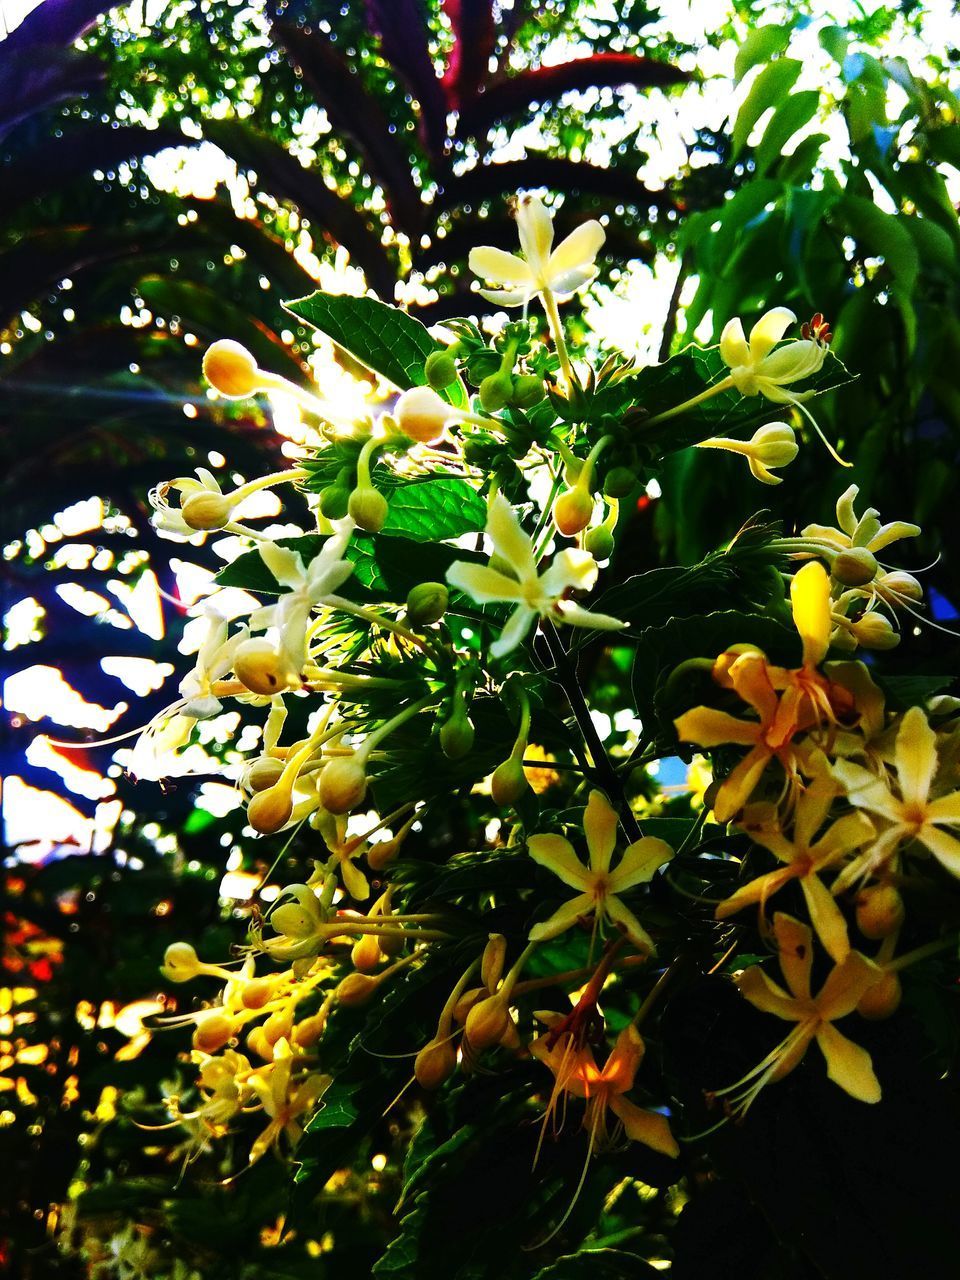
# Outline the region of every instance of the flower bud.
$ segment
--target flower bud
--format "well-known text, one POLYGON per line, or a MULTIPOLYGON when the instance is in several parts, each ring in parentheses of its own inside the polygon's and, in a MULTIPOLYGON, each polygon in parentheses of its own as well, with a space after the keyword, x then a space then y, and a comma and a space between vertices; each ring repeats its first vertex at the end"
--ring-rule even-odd
POLYGON ((242 988, 241 1001, 246 1009, 260 1009, 270 1001, 275 985, 273 979, 267 978, 254 978, 242 988))
POLYGON ((479 388, 479 394, 481 405, 486 412, 491 413, 497 412, 508 404, 513 395, 513 382, 511 376, 504 372, 497 372, 483 379, 479 388))
POLYGON ((170 981, 177 983, 182 983, 190 980, 202 972, 203 967, 193 946, 185 942, 177 942, 168 946, 165 952, 161 973, 170 981))
POLYGON ((329 520, 337 520, 342 519, 347 515, 348 511, 351 492, 348 487, 337 485, 332 485, 324 489, 320 497, 319 505, 322 515, 329 520))
POLYGON ((615 545, 613 533, 606 525, 601 524, 588 532, 585 537, 583 545, 585 550, 598 561, 604 561, 609 560, 613 553, 615 545))
POLYGON ((367 852, 367 862, 370 869, 375 872, 384 870, 389 864, 395 860, 399 852, 403 839, 404 833, 396 836, 389 840, 380 841, 370 846, 367 852))
POLYGON ((491 792, 494 803, 501 807, 508 807, 517 803, 530 787, 520 761, 512 755, 496 768, 491 779, 491 792))
POLYGON ((364 800, 367 788, 367 777, 364 764, 354 756, 330 759, 324 766, 319 776, 318 789, 321 803, 328 812, 334 814, 343 814, 351 812, 364 800))
POLYGON ((233 666, 235 676, 249 691, 262 696, 271 696, 286 689, 300 687, 301 681, 298 674, 265 637, 253 637, 242 642, 237 648, 234 655, 233 666))
POLYGON ((450 759, 457 760, 467 755, 472 749, 475 737, 475 729, 461 701, 458 700, 453 715, 440 727, 439 736, 442 751, 450 759))
POLYGON ((752 456, 766 467, 782 467, 793 461, 797 456, 799 449, 796 443, 795 432, 787 423, 770 423, 759 428, 754 434, 750 442, 752 456))
POLYGON ((356 970, 367 974, 377 968, 381 960, 382 953, 378 939, 375 934, 363 934, 352 947, 351 960, 356 970))
POLYGON ((227 1044, 234 1034, 234 1024, 232 1019, 220 1012, 203 1015, 194 1032, 192 1039, 193 1046, 200 1051, 208 1053, 215 1053, 227 1044))
POLYGON ((393 412, 399 430, 409 438, 419 443, 431 443, 441 438, 446 423, 458 413, 432 387, 422 386, 404 391, 398 399, 393 412))
POLYGON ((891 1016, 898 1008, 902 998, 902 987, 899 975, 893 972, 886 972, 881 979, 866 990, 857 1005, 857 1012, 863 1017, 870 1020, 881 1020, 891 1016))
POLYGON ((514 381, 512 403, 520 409, 529 409, 542 401, 545 397, 545 391, 542 379, 533 374, 523 374, 514 381))
POLYGON ((415 1077, 422 1088, 432 1091, 442 1086, 455 1070, 457 1061, 456 1048, 448 1038, 430 1040, 417 1054, 414 1065, 415 1077))
POLYGON ((370 485, 362 486, 358 485, 349 496, 348 513, 358 526, 365 531, 376 533, 382 529, 388 515, 388 504, 383 495, 370 485))
POLYGON ((246 1047, 258 1056, 268 1061, 272 1061, 274 1056, 273 1047, 265 1035, 262 1026, 254 1026, 246 1037, 246 1047))
POLYGON ((326 1013, 317 1013, 306 1018, 297 1024, 293 1031, 293 1043, 302 1048, 312 1047, 319 1039, 323 1032, 327 1019, 326 1013))
POLYGON ((271 788, 278 782, 283 770, 283 762, 271 756, 260 756, 253 760, 244 770, 242 776, 242 784, 245 790, 252 792, 258 792, 271 788))
POLYGON ((247 821, 254 830, 263 835, 273 834, 285 826, 292 816, 293 805, 291 788, 275 786, 254 794, 247 806, 247 821))
POLYGON ((263 1030, 265 1038, 270 1045, 274 1046, 282 1039, 288 1039, 292 1030, 294 1018, 294 1011, 292 1007, 274 1012, 263 1024, 263 1030))
POLYGON ((438 350, 431 353, 425 361, 424 372, 430 386, 437 390, 441 390, 455 381, 457 377, 457 364, 455 358, 447 350, 438 350))
POLYGON ((847 587, 858 587, 874 581, 879 567, 875 556, 866 547, 852 547, 837 554, 831 567, 831 574, 836 581, 847 587))
POLYGON ((887 883, 880 883, 861 890, 856 899, 856 921, 859 931, 867 938, 873 940, 885 938, 899 929, 903 922, 905 911, 902 896, 896 887, 887 883))
POLYGON ((199 531, 211 531, 221 529, 229 523, 232 515, 232 503, 227 497, 212 490, 203 489, 190 494, 181 504, 181 514, 184 521, 190 528, 199 531))
POLYGON ((465 1035, 473 1049, 480 1052, 499 1042, 507 1032, 510 1024, 509 1009, 502 995, 496 994, 476 1003, 467 1014, 465 1025, 465 1035))
POLYGON ((449 593, 446 585, 436 582, 424 582, 413 587, 407 596, 406 611, 409 621, 416 626, 425 626, 438 622, 443 616, 449 604, 449 593))
POLYGON ((339 984, 336 990, 336 996, 339 1003, 352 1007, 363 1005, 369 1001, 375 994, 380 982, 381 978, 355 972, 346 976, 339 984))
POLYGON ((571 537, 582 531, 589 523, 593 515, 594 507, 593 495, 583 487, 578 485, 558 495, 553 508, 553 518, 558 531, 564 536, 571 537))
POLYGON ((874 585, 879 595, 886 601, 895 606, 901 605, 904 600, 916 602, 920 602, 923 597, 923 589, 921 584, 915 576, 905 571, 896 570, 891 572, 879 574, 874 585))
POLYGON ((883 650, 891 649, 899 644, 900 637, 888 619, 874 610, 865 614, 851 626, 852 633, 859 644, 866 649, 883 650))
POLYGON ((612 468, 607 474, 604 480, 603 491, 607 496, 617 499, 626 497, 636 487, 638 480, 631 469, 621 466, 612 468))
POLYGON ((220 395, 230 399, 237 399, 250 396, 257 390, 260 380, 260 373, 253 355, 240 344, 227 338, 215 342, 208 348, 204 356, 202 366, 204 376, 210 384, 220 395))
POLYGON ((487 990, 493 990, 499 982, 505 962, 507 949, 507 938, 502 934, 491 934, 484 949, 481 960, 481 981, 487 990))

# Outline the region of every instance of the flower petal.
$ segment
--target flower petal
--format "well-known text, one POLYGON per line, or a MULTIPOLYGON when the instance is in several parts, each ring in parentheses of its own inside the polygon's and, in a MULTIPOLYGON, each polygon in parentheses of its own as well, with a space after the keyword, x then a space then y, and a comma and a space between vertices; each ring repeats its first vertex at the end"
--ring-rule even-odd
POLYGON ((616 1094, 622 1094, 631 1088, 645 1052, 645 1046, 638 1029, 630 1022, 620 1033, 601 1073, 604 1083, 616 1094))
POLYGON ((525 638, 536 615, 535 611, 522 605, 516 608, 503 628, 498 639, 491 644, 489 652, 493 658, 498 659, 513 651, 525 638))
POLYGON ((928 823, 923 826, 918 834, 919 841, 927 848, 948 871, 956 877, 960 878, 960 841, 946 832, 939 830, 928 823))
POLYGON ((509 307, 524 306, 529 300, 532 295, 532 289, 499 290, 481 288, 477 291, 481 297, 496 306, 503 307, 509 307))
POLYGON ((631 1140, 640 1142, 661 1154, 675 1158, 679 1156, 679 1146, 670 1129, 668 1120, 658 1113, 640 1108, 622 1096, 613 1096, 609 1102, 609 1108, 622 1122, 627 1135, 631 1140))
POLYGON ((736 979, 736 985, 746 1000, 757 1009, 787 1021, 800 1022, 808 1016, 809 1011, 806 1006, 792 997, 769 977, 760 965, 753 965, 741 973, 736 979))
POLYGON ((510 503, 499 493, 494 496, 489 505, 485 532, 491 538, 495 553, 507 561, 513 568, 521 582, 531 582, 537 579, 538 574, 532 541, 524 531, 510 503))
POLYGON ((833 626, 831 615, 830 578, 820 560, 812 560, 803 566, 794 576, 791 583, 791 602, 794 623, 803 643, 803 666, 816 667, 821 663, 829 647, 830 636, 833 626))
POLYGON ((551 278, 550 284, 557 301, 566 301, 586 285, 596 278, 599 270, 595 267, 577 269, 551 278))
POLYGON ((777 891, 796 877, 796 873, 790 866, 767 873, 742 886, 726 899, 717 905, 714 916, 718 920, 723 920, 752 904, 765 902, 777 891))
POLYGON ((592 219, 581 224, 562 241, 550 254, 548 268, 550 277, 592 266, 606 238, 605 230, 597 220, 592 219))
POLYGON ((590 881, 589 871, 579 859, 571 843, 562 836, 555 834, 540 834, 529 837, 527 844, 529 853, 534 860, 560 878, 564 883, 573 888, 585 890, 590 881))
POLYGON ((595 789, 590 792, 583 818, 583 826, 590 855, 590 867, 593 872, 605 872, 609 869, 610 859, 616 843, 618 816, 602 791, 595 789))
POLYGON ((833 897, 814 871, 800 879, 801 888, 804 894, 811 923, 824 948, 835 962, 841 963, 849 953, 850 947, 846 922, 833 897))
POLYGON ((519 256, 491 246, 479 246, 470 251, 468 262, 470 271, 486 281, 506 286, 522 286, 527 289, 535 287, 532 273, 529 265, 519 256))
POLYGON ((536 277, 544 278, 552 246, 554 233, 552 216, 539 197, 526 193, 519 197, 517 205, 517 227, 522 251, 531 271, 536 277))
POLYGON ((523 595, 521 585, 496 569, 466 561, 457 561, 447 570, 446 579, 449 584, 467 593, 478 603, 487 603, 503 601, 519 601, 523 595))
POLYGON ((925 805, 937 766, 936 736, 921 708, 914 705, 904 715, 896 740, 895 759, 901 795, 907 805, 925 805))
POLYGON ((556 603, 553 610, 557 620, 568 625, 579 626, 602 630, 622 630, 628 623, 608 615, 589 610, 571 601, 561 600, 556 603))
POLYGON ((544 594, 553 597, 559 597, 567 590, 588 591, 592 590, 597 581, 599 570, 595 559, 588 552, 569 548, 558 553, 541 579, 544 594))
POLYGON ((832 969, 818 995, 815 1002, 818 1012, 825 1021, 833 1021, 846 1016, 853 1012, 865 992, 883 977, 883 970, 858 951, 850 951, 844 959, 832 969))
POLYGON ((808 1000, 810 996, 810 980, 813 958, 812 932, 807 925, 782 911, 774 916, 773 928, 777 943, 780 967, 790 991, 800 1000, 808 1000))
POLYGON ((797 316, 787 307, 775 307, 765 313, 752 328, 749 342, 750 356, 753 361, 758 361, 766 357, 783 337, 790 325, 796 323, 797 316))
POLYGON ((530 941, 536 942, 549 940, 558 936, 573 926, 579 918, 587 916, 593 911, 594 903, 591 895, 583 894, 567 901, 545 921, 534 925, 529 932, 528 937, 530 941))
POLYGON ((740 720, 725 712, 702 706, 688 711, 674 721, 677 733, 681 741, 692 742, 705 747, 712 747, 725 744, 752 745, 756 743, 759 735, 760 727, 756 722, 740 720))
POLYGON ((612 891, 618 894, 641 883, 649 882, 657 870, 673 858, 675 852, 666 842, 654 837, 644 837, 628 846, 618 864, 610 876, 609 884, 612 891))
POLYGON ((718 822, 723 823, 729 821, 738 814, 753 793, 761 777, 773 757, 771 751, 762 745, 756 745, 738 764, 724 780, 717 792, 713 805, 714 816, 718 822))
POLYGON ((721 357, 726 365, 731 368, 742 367, 750 362, 750 352, 745 336, 741 320, 736 317, 727 322, 722 332, 720 342, 720 351, 721 357))
POLYGON ((606 898, 604 904, 604 911, 607 917, 615 923, 623 928, 627 936, 636 947, 652 956, 656 954, 656 948, 652 939, 636 917, 622 902, 618 897, 611 895, 606 898))
POLYGON ((829 1023, 822 1023, 816 1033, 816 1039, 826 1061, 828 1070, 828 1077, 853 1097, 863 1102, 872 1103, 878 1102, 881 1097, 881 1087, 875 1074, 870 1056, 865 1049, 856 1045, 829 1023))

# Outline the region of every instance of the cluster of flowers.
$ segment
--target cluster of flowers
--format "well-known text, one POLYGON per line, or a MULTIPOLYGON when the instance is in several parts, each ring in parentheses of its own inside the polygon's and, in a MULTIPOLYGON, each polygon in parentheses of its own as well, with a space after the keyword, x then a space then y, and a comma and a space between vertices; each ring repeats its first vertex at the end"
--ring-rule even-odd
MULTIPOLYGON (((561 413, 553 430, 514 449, 530 479, 546 475, 551 495, 529 520, 471 460, 471 428, 510 445, 517 435, 503 408, 574 401, 586 384, 566 345, 557 305, 593 279, 604 230, 590 221, 554 249, 551 217, 538 198, 525 196, 516 207, 523 256, 481 247, 469 259, 490 300, 511 308, 542 299, 553 341, 553 362, 536 365, 514 341, 497 354, 468 409, 458 343, 428 358, 424 386, 406 389, 380 418, 343 424, 329 405, 259 369, 250 354, 230 341, 214 343, 203 364, 208 381, 222 396, 238 398, 282 387, 331 432, 357 441, 355 471, 326 490, 314 512, 324 545, 311 559, 256 532, 237 515, 251 493, 308 478, 307 463, 224 492, 209 471, 165 483, 154 495, 158 528, 181 538, 220 530, 250 539, 281 594, 232 630, 208 605, 208 635, 175 703, 146 730, 134 753, 134 770, 158 777, 200 721, 221 714, 226 700, 267 712, 258 751, 238 778, 250 828, 264 837, 308 824, 326 848, 309 881, 287 886, 252 931, 241 968, 202 962, 188 942, 170 947, 164 973, 175 983, 206 976, 223 984, 218 999, 178 1020, 192 1024, 198 1102, 170 1107, 201 1139, 223 1133, 244 1113, 261 1110, 267 1122, 249 1153, 252 1163, 283 1138, 294 1145, 329 1084, 322 1043, 331 1008, 365 1003, 456 932, 444 914, 395 912, 388 870, 422 810, 420 794, 355 830, 397 732, 415 720, 437 730, 431 749, 462 760, 474 747, 470 700, 478 686, 498 691, 536 621, 618 632, 621 621, 582 606, 612 548, 618 501, 637 482, 609 434, 590 444, 561 413), (374 485, 377 451, 402 455, 408 476, 439 461, 486 492, 488 563, 458 559, 441 583, 421 583, 402 608, 364 606, 342 593, 353 572, 352 539, 383 528, 391 500, 374 485), (443 623, 452 590, 480 605, 499 634, 479 660, 443 623), (306 738, 283 741, 290 698, 316 699, 306 738), (576 541, 543 563, 556 534, 576 541)), ((762 966, 747 968, 736 981, 750 1003, 796 1025, 754 1072, 718 1095, 742 1111, 762 1086, 792 1070, 815 1038, 837 1083, 865 1102, 880 1096, 868 1055, 833 1025, 853 1011, 880 1018, 898 1005, 903 878, 922 875, 929 854, 956 874, 960 843, 943 829, 960 823, 957 708, 946 701, 892 715, 862 662, 825 660, 828 650, 882 649, 898 642, 896 616, 923 596, 915 577, 880 565, 878 552, 919 529, 855 513, 855 487, 838 503, 838 529, 809 525, 798 537, 771 540, 771 555, 803 563, 790 582, 794 616, 804 646, 800 668, 782 668, 748 645, 708 661, 719 701, 745 703, 746 714, 699 706, 675 722, 681 742, 748 752, 707 794, 714 816, 774 855, 779 868, 749 881, 717 909, 722 921, 757 903, 789 990, 771 981, 762 966), (793 880, 803 889, 810 925, 778 912, 767 925, 767 900, 793 880), (814 934, 835 965, 816 996, 811 993, 814 934), (858 947, 841 907, 853 895, 858 947)), ((624 1133, 669 1156, 679 1150, 663 1105, 644 1109, 629 1099, 645 1048, 638 1028, 650 1004, 620 1033, 603 1068, 594 1058, 600 990, 611 975, 649 964, 655 942, 622 895, 651 882, 674 853, 661 839, 633 838, 614 865, 618 824, 630 833, 619 798, 593 789, 582 815, 588 863, 563 834, 514 828, 515 843, 575 893, 538 925, 508 966, 508 939, 494 933, 454 985, 413 1065, 419 1086, 434 1090, 494 1047, 534 1054, 554 1076, 547 1119, 565 1097, 584 1100, 589 1150, 624 1133), (583 924, 593 929, 589 964, 546 980, 522 976, 535 948, 583 924), (543 1032, 517 1013, 518 999, 547 985, 579 992, 569 1013, 537 1013, 543 1032)), ((782 341, 795 316, 779 307, 762 317, 747 340, 737 319, 725 326, 719 351, 728 373, 686 402, 646 419, 647 426, 683 416, 723 391, 799 408, 811 392, 794 388, 824 365, 829 333, 819 316, 794 340, 782 341)), ((756 479, 772 485, 799 449, 793 427, 779 421, 762 426, 749 441, 712 437, 698 444, 744 454, 756 479)), ((532 713, 523 696, 516 741, 489 781, 494 805, 513 812, 530 787, 523 767, 532 713)))

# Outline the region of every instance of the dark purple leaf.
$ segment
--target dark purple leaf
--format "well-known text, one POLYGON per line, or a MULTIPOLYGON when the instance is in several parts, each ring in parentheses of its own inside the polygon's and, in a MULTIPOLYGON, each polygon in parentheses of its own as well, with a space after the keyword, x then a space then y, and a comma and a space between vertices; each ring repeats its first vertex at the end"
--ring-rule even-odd
POLYGON ((495 47, 496 31, 491 0, 444 0, 443 7, 453 30, 454 42, 443 79, 443 84, 450 110, 462 112, 473 103, 488 72, 488 64, 495 47))
POLYGON ((365 0, 368 26, 381 40, 383 55, 403 77, 420 106, 423 140, 433 155, 441 155, 447 142, 446 103, 441 82, 437 76, 429 51, 429 35, 421 0, 365 0))
POLYGON ((675 202, 668 192, 652 190, 620 170, 534 154, 522 160, 480 165, 461 176, 449 179, 441 190, 437 203, 439 207, 448 208, 491 200, 525 189, 544 187, 567 194, 580 193, 609 197, 619 203, 627 203, 641 209, 652 207, 675 208, 675 202))

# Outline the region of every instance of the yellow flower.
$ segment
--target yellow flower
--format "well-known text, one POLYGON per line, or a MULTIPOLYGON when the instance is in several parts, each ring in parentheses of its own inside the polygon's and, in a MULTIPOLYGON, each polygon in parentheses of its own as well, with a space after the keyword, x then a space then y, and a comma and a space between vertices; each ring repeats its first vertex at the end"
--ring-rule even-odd
POLYGON ((304 1134, 299 1117, 314 1108, 332 1081, 332 1077, 313 1073, 296 1080, 292 1071, 299 1063, 288 1051, 253 1075, 250 1083, 260 1099, 264 1111, 270 1122, 252 1144, 249 1159, 251 1165, 261 1158, 269 1148, 285 1136, 293 1148, 304 1134))
POLYGON ((495 556, 511 571, 459 561, 450 566, 446 576, 448 584, 464 591, 479 603, 510 602, 516 606, 498 639, 489 648, 493 658, 505 656, 520 644, 537 616, 550 617, 556 622, 602 629, 618 630, 627 624, 607 615, 592 613, 566 598, 570 591, 590 591, 595 584, 599 573, 595 560, 585 551, 567 549, 557 554, 546 572, 539 574, 532 541, 523 531, 509 502, 499 493, 489 503, 486 531, 492 542, 495 556))
POLYGON ((833 897, 818 874, 834 866, 849 853, 862 846, 876 834, 872 823, 862 813, 848 813, 835 820, 820 834, 839 788, 829 776, 821 774, 801 793, 794 809, 792 838, 783 833, 776 808, 766 804, 748 806, 738 824, 755 842, 765 848, 784 865, 755 879, 740 888, 716 908, 716 919, 723 920, 753 903, 759 903, 762 910, 771 896, 793 880, 798 880, 805 898, 811 922, 826 950, 836 962, 842 961, 850 950, 846 923, 833 897))
POLYGON ((673 852, 664 841, 647 836, 628 846, 615 869, 611 870, 610 864, 616 841, 618 816, 601 791, 593 790, 584 813, 584 828, 589 854, 589 867, 579 860, 570 842, 560 835, 544 834, 530 836, 528 846, 531 857, 579 892, 548 919, 532 928, 529 935, 530 940, 539 942, 553 938, 566 931, 581 917, 594 916, 595 928, 606 918, 621 926, 636 947, 651 954, 655 951, 654 943, 635 916, 620 900, 618 895, 637 885, 649 882, 656 870, 673 857, 673 852))
POLYGON ((553 249, 553 219, 538 196, 526 194, 518 198, 516 216, 523 257, 489 246, 476 247, 469 254, 469 267, 474 274, 500 287, 493 289, 480 289, 481 296, 496 305, 510 307, 525 305, 537 294, 552 294, 558 301, 566 300, 595 278, 597 271, 595 260, 605 240, 605 231, 597 220, 586 221, 553 249))
POLYGON ((813 957, 811 928, 790 916, 779 912, 774 916, 774 933, 778 947, 780 966, 789 991, 772 981, 758 964, 744 971, 737 980, 738 989, 755 1008, 797 1025, 752 1071, 734 1085, 716 1092, 716 1096, 729 1095, 736 1111, 743 1114, 765 1084, 782 1079, 799 1064, 815 1039, 826 1061, 829 1077, 855 1099, 870 1103, 879 1101, 882 1092, 868 1053, 838 1030, 833 1023, 853 1013, 865 992, 882 978, 884 971, 857 951, 851 951, 833 967, 816 997, 811 994, 811 972, 813 957))
POLYGON ((572 1034, 557 1037, 551 1032, 534 1040, 530 1047, 531 1054, 545 1064, 554 1075, 556 1083, 551 1110, 562 1093, 587 1100, 584 1124, 590 1135, 588 1161, 598 1141, 612 1141, 607 1131, 607 1112, 612 1113, 630 1140, 638 1141, 665 1155, 677 1157, 679 1148, 665 1116, 639 1107, 624 1096, 632 1087, 645 1050, 644 1041, 631 1023, 620 1034, 603 1068, 599 1068, 591 1050, 577 1043, 572 1034))
POLYGON ((878 511, 869 507, 861 516, 857 516, 854 505, 859 492, 858 486, 852 484, 839 498, 836 505, 838 528, 813 524, 806 526, 802 531, 802 537, 825 543, 829 549, 839 553, 860 547, 873 554, 885 548, 895 541, 919 535, 922 529, 917 525, 901 521, 881 524, 878 511))
POLYGON ((850 804, 875 815, 889 824, 874 843, 844 869, 833 888, 835 893, 858 879, 871 875, 887 862, 901 845, 917 839, 953 876, 960 877, 960 840, 942 827, 960 827, 960 790, 931 798, 938 767, 937 738, 921 707, 912 707, 904 715, 897 733, 892 772, 888 767, 879 775, 848 760, 837 761, 833 767, 833 775, 846 793, 850 804))
POLYGON ((797 393, 784 389, 789 385, 818 371, 823 365, 827 352, 827 345, 813 337, 799 339, 777 346, 789 326, 797 321, 795 314, 786 307, 776 307, 766 312, 753 327, 748 342, 739 317, 729 320, 721 334, 720 355, 730 370, 731 381, 742 396, 762 395, 775 403, 794 404, 811 396, 813 392, 797 393))

